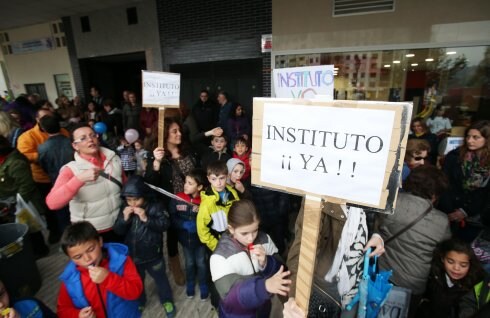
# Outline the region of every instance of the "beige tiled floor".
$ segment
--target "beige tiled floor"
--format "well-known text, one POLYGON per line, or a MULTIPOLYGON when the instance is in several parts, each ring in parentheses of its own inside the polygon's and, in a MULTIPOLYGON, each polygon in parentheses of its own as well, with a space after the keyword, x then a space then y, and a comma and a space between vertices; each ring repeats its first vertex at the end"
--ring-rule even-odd
MULTIPOLYGON (((56 304, 60 282, 58 277, 67 263, 68 259, 61 251, 60 253, 58 246, 51 246, 52 251, 49 256, 38 260, 37 264, 42 276, 42 287, 35 296, 40 299, 52 309, 56 310, 56 304)), ((216 310, 214 309, 209 300, 203 302, 200 300, 198 292, 194 299, 187 299, 184 287, 178 286, 174 282, 172 277, 167 271, 173 292, 177 313, 176 317, 185 318, 213 318, 218 317, 216 310)), ((165 316, 163 308, 159 303, 155 285, 152 279, 148 275, 145 282, 147 297, 147 305, 143 314, 143 318, 148 317, 156 318, 165 316)))

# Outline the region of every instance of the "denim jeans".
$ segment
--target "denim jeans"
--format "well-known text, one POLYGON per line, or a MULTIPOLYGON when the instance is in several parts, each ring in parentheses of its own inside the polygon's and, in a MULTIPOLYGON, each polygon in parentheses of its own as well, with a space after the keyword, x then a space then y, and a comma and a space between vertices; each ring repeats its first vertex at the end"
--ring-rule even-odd
MULTIPOLYGON (((166 273, 165 263, 163 258, 154 261, 141 264, 136 264, 137 270, 142 280, 144 286, 145 276, 146 271, 152 277, 156 284, 160 302, 162 304, 166 302, 173 302, 172 292, 166 273)), ((140 302, 143 306, 146 302, 146 295, 144 287, 140 297, 140 302)))
POLYGON ((183 247, 184 254, 185 260, 185 267, 187 284, 191 286, 195 286, 196 276, 197 271, 197 278, 200 286, 207 285, 207 277, 208 269, 207 271, 206 251, 206 247, 202 244, 195 248, 183 247))

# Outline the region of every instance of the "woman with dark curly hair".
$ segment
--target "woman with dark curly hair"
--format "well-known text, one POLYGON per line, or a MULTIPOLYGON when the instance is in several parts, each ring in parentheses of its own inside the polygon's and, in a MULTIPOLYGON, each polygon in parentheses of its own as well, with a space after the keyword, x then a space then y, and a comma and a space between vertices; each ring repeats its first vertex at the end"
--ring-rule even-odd
MULTIPOLYGON (((164 147, 156 147, 153 151, 153 158, 150 158, 145 175, 145 181, 151 184, 164 189, 169 192, 176 194, 184 191, 185 176, 196 167, 196 158, 192 155, 183 139, 182 128, 181 122, 176 118, 165 118, 164 123, 165 130, 164 133, 164 147)), ((185 282, 184 274, 180 265, 178 253, 178 233, 176 229, 171 226, 168 230, 167 235, 167 246, 169 258, 169 266, 178 285, 183 285, 185 282)), ((165 206, 168 207, 170 199, 166 197, 162 197, 165 201, 165 206)))
POLYGON ((380 215, 378 219, 379 223, 379 233, 385 241, 387 251, 386 256, 379 259, 379 268, 385 270, 393 269, 393 275, 391 280, 395 285, 410 289, 412 293, 412 304, 417 304, 424 292, 429 273, 434 250, 439 242, 451 237, 447 216, 442 212, 434 208, 433 205, 448 186, 447 179, 443 172, 432 166, 421 166, 412 170, 403 185, 404 192, 399 193, 394 214, 390 215, 380 215))
POLYGON ((490 151, 490 121, 479 121, 471 125, 466 131, 464 144, 459 148, 452 151, 446 156, 443 167, 443 170, 449 178, 450 187, 448 191, 442 196, 438 207, 448 215, 453 233, 464 240, 470 242, 478 235, 484 225, 490 226, 490 151))
POLYGON ((458 317, 459 313, 459 302, 462 297, 484 278, 484 271, 469 244, 456 238, 453 238, 440 243, 434 252, 429 279, 423 301, 420 305, 417 312, 417 317, 444 318, 449 318, 458 317))

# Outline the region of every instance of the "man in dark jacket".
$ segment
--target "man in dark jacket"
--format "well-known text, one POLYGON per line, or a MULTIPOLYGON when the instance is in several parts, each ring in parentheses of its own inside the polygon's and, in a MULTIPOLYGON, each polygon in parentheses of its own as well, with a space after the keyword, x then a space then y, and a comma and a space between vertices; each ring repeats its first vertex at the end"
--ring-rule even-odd
MULTIPOLYGON (((48 174, 53 186, 59 174, 60 169, 67 163, 74 160, 73 155, 74 151, 69 138, 61 134, 59 120, 53 116, 45 116, 40 119, 39 123, 42 130, 49 134, 48 140, 38 146, 38 161, 43 170, 48 174)), ((68 206, 67 206, 55 212, 60 232, 62 232, 70 223, 70 218, 68 206)))
POLYGON ((199 100, 195 103, 192 109, 192 114, 196 122, 197 127, 200 132, 205 132, 211 130, 217 126, 218 119, 218 115, 219 111, 217 105, 212 102, 209 98, 209 92, 206 90, 201 90, 199 100))

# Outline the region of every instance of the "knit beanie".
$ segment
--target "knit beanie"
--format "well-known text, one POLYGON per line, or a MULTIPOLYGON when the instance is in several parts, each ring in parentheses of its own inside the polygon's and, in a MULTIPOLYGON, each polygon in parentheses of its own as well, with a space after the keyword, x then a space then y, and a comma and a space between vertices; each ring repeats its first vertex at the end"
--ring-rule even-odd
POLYGON ((243 161, 237 158, 232 158, 228 160, 226 164, 228 169, 228 174, 230 174, 235 166, 238 164, 242 164, 245 168, 245 165, 243 161))
POLYGON ((228 174, 227 183, 230 184, 231 184, 231 182, 229 176, 233 170, 234 168, 237 164, 242 164, 244 168, 245 166, 245 165, 243 161, 239 159, 235 158, 232 158, 228 160, 226 164, 228 169, 228 174))

